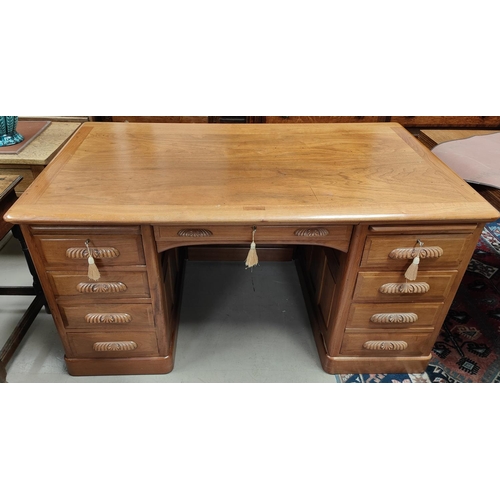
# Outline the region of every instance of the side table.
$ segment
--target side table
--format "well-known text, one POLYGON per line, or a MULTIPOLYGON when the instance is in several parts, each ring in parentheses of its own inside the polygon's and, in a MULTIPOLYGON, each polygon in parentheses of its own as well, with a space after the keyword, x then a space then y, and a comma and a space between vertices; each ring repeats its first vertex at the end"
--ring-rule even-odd
POLYGON ((22 177, 21 183, 17 184, 15 190, 18 196, 23 192, 56 155, 62 147, 71 137, 81 124, 80 122, 51 122, 49 126, 20 152, 17 154, 0 154, 0 175, 13 175, 22 177))
POLYGON ((34 299, 16 326, 3 347, 0 350, 0 382, 6 382, 6 366, 42 307, 46 302, 34 267, 24 239, 21 231, 18 225, 13 225, 3 220, 3 216, 16 200, 17 196, 15 190, 22 180, 22 176, 8 175, 4 175, 0 174, 0 240, 4 238, 9 231, 12 230, 13 236, 19 240, 27 262, 30 271, 33 277, 33 286, 0 286, 0 295, 35 295, 34 299))

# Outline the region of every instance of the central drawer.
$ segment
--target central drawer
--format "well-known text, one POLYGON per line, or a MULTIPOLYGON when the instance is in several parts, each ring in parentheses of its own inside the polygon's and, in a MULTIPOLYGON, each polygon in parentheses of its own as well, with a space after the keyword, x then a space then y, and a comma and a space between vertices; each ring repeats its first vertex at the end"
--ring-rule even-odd
POLYGON ((321 244, 321 242, 335 242, 338 247, 347 250, 353 227, 352 225, 281 225, 277 226, 228 225, 216 226, 212 225, 176 226, 155 226, 155 239, 160 242, 179 242, 179 244, 206 244, 229 243, 250 243, 252 239, 253 228, 256 227, 255 238, 257 245, 262 242, 275 243, 290 243, 321 244))

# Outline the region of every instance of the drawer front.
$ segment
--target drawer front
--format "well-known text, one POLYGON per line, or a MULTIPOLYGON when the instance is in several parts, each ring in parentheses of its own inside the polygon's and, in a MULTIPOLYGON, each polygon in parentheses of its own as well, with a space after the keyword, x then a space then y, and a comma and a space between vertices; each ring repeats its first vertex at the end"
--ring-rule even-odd
POLYGON ((370 272, 367 271, 358 273, 357 281, 353 299, 357 301, 400 302, 415 302, 444 301, 448 294, 457 276, 457 271, 422 271, 418 273, 417 281, 412 282, 408 282, 404 277, 402 272, 370 272))
POLYGON ((85 233, 80 236, 51 234, 35 235, 35 242, 48 268, 66 267, 74 269, 85 268, 88 264, 88 254, 85 241, 90 239, 89 246, 99 268, 111 266, 144 265, 145 261, 141 235, 94 235, 85 233))
MULTIPOLYGON (((190 244, 207 244, 225 242, 252 242, 252 225, 239 226, 222 226, 155 226, 155 236, 157 241, 180 241, 190 244)), ((258 226, 255 235, 255 243, 264 242, 279 243, 283 242, 306 243, 314 243, 333 240, 348 244, 352 231, 352 225, 340 225, 318 226, 313 225, 295 226, 258 226)))
POLYGON ((62 316, 65 327, 69 329, 80 329, 106 331, 116 330, 125 331, 141 329, 154 328, 154 316, 151 304, 137 304, 120 302, 121 303, 91 303, 72 305, 74 304, 59 304, 60 311, 62 316))
POLYGON ((399 333, 388 333, 376 334, 356 333, 346 334, 343 340, 340 353, 344 355, 359 356, 367 357, 378 356, 384 357, 389 356, 393 357, 398 356, 421 356, 429 354, 429 343, 430 339, 428 333, 403 334, 399 333))
MULTIPOLYGON (((420 270, 445 267, 453 268, 457 268, 469 251, 472 240, 472 234, 442 235, 427 235, 413 234, 415 235, 379 236, 370 236, 367 238, 361 264, 362 267, 381 267, 388 270, 406 270, 412 262, 413 258, 391 258, 390 255, 393 251, 417 246, 417 239, 424 243, 423 248, 430 247, 438 247, 443 250, 441 257, 421 258, 419 266, 420 270)), ((404 252, 396 252, 400 254, 404 252)))
POLYGON ((94 281, 90 280, 85 273, 78 274, 53 271, 49 271, 47 274, 53 290, 56 297, 67 296, 75 296, 91 298, 110 299, 115 299, 119 297, 142 297, 146 298, 150 296, 147 276, 147 272, 102 272, 99 281, 94 281))
POLYGON ((395 304, 392 303, 388 304, 352 304, 348 315, 347 328, 387 330, 404 330, 428 328, 432 329, 435 327, 437 318, 444 304, 442 303, 403 303, 395 304))
POLYGON ((81 333, 68 333, 67 337, 74 357, 105 358, 148 356, 155 356, 159 354, 158 346, 156 336, 153 332, 113 332, 101 333, 83 332, 81 333))

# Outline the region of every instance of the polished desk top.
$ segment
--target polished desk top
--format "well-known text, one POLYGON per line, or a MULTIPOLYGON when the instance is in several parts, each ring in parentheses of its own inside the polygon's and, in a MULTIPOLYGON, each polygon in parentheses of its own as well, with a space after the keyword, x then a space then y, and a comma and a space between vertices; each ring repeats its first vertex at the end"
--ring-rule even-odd
POLYGON ((288 223, 397 222, 427 221, 431 222, 496 220, 500 214, 402 127, 394 123, 352 124, 228 124, 84 123, 47 169, 38 177, 6 216, 7 220, 18 223, 124 224, 235 223, 284 224, 288 223))

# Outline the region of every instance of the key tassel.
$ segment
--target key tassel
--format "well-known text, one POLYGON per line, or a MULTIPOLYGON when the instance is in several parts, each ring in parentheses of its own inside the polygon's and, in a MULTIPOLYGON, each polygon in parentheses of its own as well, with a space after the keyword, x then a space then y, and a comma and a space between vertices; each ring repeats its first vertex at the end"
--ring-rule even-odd
POLYGON ((413 260, 412 264, 410 265, 406 271, 404 276, 409 280, 412 281, 416 280, 418 272, 418 266, 420 262, 420 260, 419 256, 416 256, 413 260))
POLYGON ((258 264, 258 257, 256 249, 255 238, 254 240, 256 230, 255 226, 253 229, 252 236, 252 240, 249 252, 245 261, 246 269, 250 268, 258 264))
POLYGON ((88 239, 85 243, 88 253, 88 265, 89 263, 88 272, 88 276, 90 280, 96 281, 100 278, 100 274, 99 269, 98 269, 89 247, 89 241, 88 239))
MULTIPOLYGON (((416 255, 412 262, 406 271, 404 277, 411 281, 412 281, 416 280, 418 272, 418 268, 420 261, 420 249, 416 247, 416 255)), ((417 240, 417 242, 422 248, 423 244, 420 240, 419 240, 417 240)))

